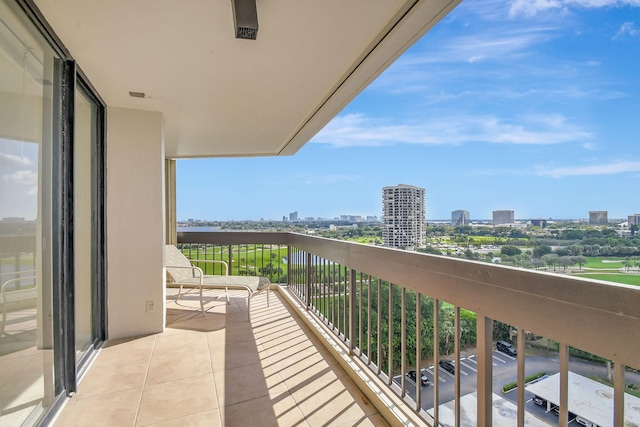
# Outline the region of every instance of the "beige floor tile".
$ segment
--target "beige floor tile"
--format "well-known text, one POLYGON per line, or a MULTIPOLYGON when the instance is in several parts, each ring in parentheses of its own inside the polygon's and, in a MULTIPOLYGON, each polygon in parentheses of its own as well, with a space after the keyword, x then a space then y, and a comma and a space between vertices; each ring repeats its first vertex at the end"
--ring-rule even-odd
POLYGON ((119 365, 138 360, 149 360, 155 343, 155 336, 148 336, 144 337, 109 341, 101 348, 100 353, 93 364, 98 366, 103 365, 119 365))
POLYGON ((174 316, 174 319, 167 318, 167 322, 169 326, 165 329, 163 335, 176 334, 182 332, 193 331, 208 332, 225 329, 226 321, 226 315, 223 313, 212 313, 208 312, 203 316, 200 311, 191 310, 180 316, 174 316))
POLYGON ((211 348, 211 361, 214 371, 220 371, 259 363, 268 356, 262 347, 258 345, 253 341, 241 341, 229 343, 222 348, 211 348))
POLYGON ((389 425, 385 419, 379 414, 375 414, 367 417, 352 421, 348 424, 344 425, 351 427, 351 426, 356 427, 388 427, 389 425))
POLYGON ((172 354, 153 356, 150 363, 146 381, 147 384, 154 384, 188 377, 199 376, 212 373, 211 361, 208 352, 200 351, 199 352, 172 354))
POLYGON ((219 349, 231 343, 248 341, 255 342, 255 339, 251 325, 247 322, 243 322, 239 323, 232 323, 227 325, 222 329, 207 333, 208 345, 210 347, 219 349))
POLYGON ((130 390, 98 395, 85 399, 79 399, 71 398, 54 424, 55 427, 93 427, 102 426, 106 427, 119 426, 133 426, 138 408, 142 389, 130 390))
POLYGON ((150 424, 147 426, 160 427, 222 427, 223 425, 221 421, 220 412, 217 408, 210 411, 206 411, 195 414, 177 418, 158 423, 150 424))
POLYGON ((198 353, 202 353, 206 354, 208 350, 207 335, 198 331, 191 331, 191 332, 173 336, 157 335, 153 352, 153 356, 166 356, 171 355, 178 356, 179 354, 198 353))
POLYGON ((258 426, 262 427, 277 426, 309 426, 309 425, 291 397, 287 394, 283 394, 273 397, 264 397, 224 407, 221 411, 223 420, 224 427, 237 427, 258 426))
POLYGON ((372 404, 353 386, 353 388, 343 381, 336 379, 328 382, 322 381, 315 381, 308 383, 296 390, 291 390, 291 395, 311 425, 351 425, 355 421, 377 413, 372 404))
POLYGON ((215 371, 214 376, 217 393, 220 407, 226 406, 266 396, 276 396, 283 393, 288 393, 287 389, 283 383, 278 373, 274 368, 264 367, 260 364, 251 365, 220 371, 215 371))
POLYGON ((96 365, 91 368, 82 379, 79 385, 77 394, 73 399, 82 399, 87 397, 132 389, 141 389, 144 385, 146 376, 150 361, 143 359, 123 363, 118 365, 96 365))
POLYGON ((143 393, 136 425, 144 425, 156 423, 215 409, 218 407, 212 374, 185 378, 177 380, 146 386, 143 393))

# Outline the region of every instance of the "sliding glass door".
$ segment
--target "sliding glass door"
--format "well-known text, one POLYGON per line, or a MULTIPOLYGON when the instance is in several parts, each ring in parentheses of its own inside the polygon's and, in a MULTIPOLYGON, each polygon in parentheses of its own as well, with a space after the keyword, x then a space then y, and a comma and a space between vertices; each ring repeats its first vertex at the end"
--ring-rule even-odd
POLYGON ((52 403, 55 397, 54 359, 55 353, 52 324, 53 316, 52 304, 53 292, 52 269, 53 262, 52 233, 53 116, 54 112, 53 100, 54 62, 58 58, 49 47, 6 2, 0 2, 0 133, 0 284, 2 288, 0 298, 0 425, 21 425, 30 419, 37 419, 52 403))
POLYGON ((0 425, 33 425, 50 415, 50 409, 60 403, 65 394, 75 391, 77 374, 104 336, 104 232, 102 131, 104 122, 104 108, 76 70, 75 63, 66 57, 51 34, 42 33, 44 26, 36 27, 37 19, 13 0, 0 0, 0 345, 0 425))

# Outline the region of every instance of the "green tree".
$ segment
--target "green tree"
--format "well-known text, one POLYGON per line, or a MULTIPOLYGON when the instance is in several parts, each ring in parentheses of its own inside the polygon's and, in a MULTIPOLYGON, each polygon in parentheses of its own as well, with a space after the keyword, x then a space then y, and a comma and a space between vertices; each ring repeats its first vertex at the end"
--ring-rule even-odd
POLYGON ((579 267, 579 269, 582 269, 583 265, 589 260, 583 256, 576 256, 572 257, 573 264, 577 264, 579 267))
POLYGON ((533 258, 543 258, 543 256, 552 253, 552 248, 548 245, 543 245, 545 244, 541 245, 538 245, 533 248, 532 253, 533 258))
POLYGON ((510 245, 506 245, 501 247, 501 254, 504 255, 513 256, 521 254, 522 252, 518 247, 510 245))

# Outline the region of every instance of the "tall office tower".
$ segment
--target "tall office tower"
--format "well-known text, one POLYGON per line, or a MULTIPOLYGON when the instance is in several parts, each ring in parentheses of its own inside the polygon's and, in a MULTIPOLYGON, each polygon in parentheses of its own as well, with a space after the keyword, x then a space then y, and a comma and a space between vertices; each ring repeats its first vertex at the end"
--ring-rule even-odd
POLYGON ((640 225, 640 214, 636 214, 632 215, 629 215, 628 218, 628 224, 629 226, 636 225, 640 225))
POLYGON ((493 225, 509 224, 513 224, 515 222, 514 217, 514 210, 497 210, 493 212, 493 217, 492 221, 493 225))
POLYGON ((382 234, 384 246, 413 250, 426 244, 425 201, 425 189, 408 185, 400 184, 396 186, 383 187, 383 227, 382 234))
POLYGON ((289 213, 289 221, 297 221, 298 219, 298 213, 296 210, 295 212, 289 213))
POLYGON ((608 223, 608 211, 589 211, 589 224, 592 225, 607 225, 608 223))
POLYGON ((470 215, 469 211, 465 210, 454 210, 456 211, 452 211, 451 218, 451 223, 453 227, 457 226, 466 225, 470 223, 470 215))

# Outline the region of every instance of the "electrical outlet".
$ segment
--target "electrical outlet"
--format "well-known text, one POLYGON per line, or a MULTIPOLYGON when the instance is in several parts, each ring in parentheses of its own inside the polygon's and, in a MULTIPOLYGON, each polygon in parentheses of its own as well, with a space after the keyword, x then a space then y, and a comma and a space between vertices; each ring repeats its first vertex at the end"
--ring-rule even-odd
POLYGON ((146 312, 153 312, 155 310, 155 306, 154 301, 147 301, 146 304, 146 312))

